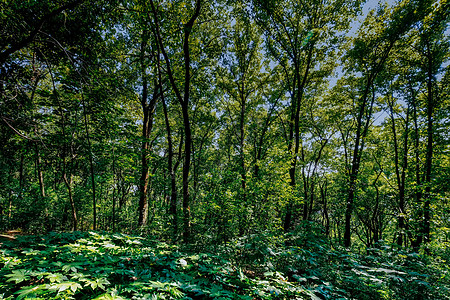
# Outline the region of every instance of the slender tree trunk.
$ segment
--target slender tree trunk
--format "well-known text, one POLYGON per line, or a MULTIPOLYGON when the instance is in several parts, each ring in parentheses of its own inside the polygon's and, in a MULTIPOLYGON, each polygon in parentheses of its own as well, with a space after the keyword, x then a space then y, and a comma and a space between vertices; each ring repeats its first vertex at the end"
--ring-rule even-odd
POLYGON ((405 232, 406 227, 405 220, 405 182, 406 178, 408 139, 409 111, 409 107, 408 105, 405 126, 405 130, 404 135, 403 146, 402 161, 400 166, 399 151, 399 145, 397 137, 396 124, 394 116, 393 108, 393 104, 388 99, 388 106, 389 104, 391 123, 394 142, 394 163, 397 182, 398 193, 399 197, 398 208, 398 222, 399 232, 397 238, 397 245, 402 246, 404 242, 405 232))
POLYGON ((371 228, 373 233, 373 240, 376 244, 380 239, 379 234, 379 224, 378 219, 379 211, 378 213, 379 205, 379 189, 376 185, 376 181, 374 185, 374 186, 376 190, 376 195, 375 202, 376 200, 374 211, 372 215, 371 224, 372 224, 371 228))
MULTIPOLYGON (((62 145, 61 158, 60 163, 62 163, 62 177, 68 191, 69 203, 71 207, 72 219, 72 230, 74 231, 78 230, 78 222, 77 211, 75 203, 73 198, 72 187, 73 180, 71 171, 69 174, 69 180, 67 177, 67 170, 68 168, 66 159, 69 151, 68 148, 70 148, 70 154, 72 158, 72 164, 75 156, 73 145, 73 133, 70 146, 65 141, 62 145)), ((59 111, 61 118, 61 128, 63 139, 65 140, 67 136, 66 123, 65 113, 58 95, 52 70, 51 65, 47 60, 47 65, 50 71, 49 74, 50 75, 54 94, 56 98, 59 111)), ((63 218, 66 218, 66 207, 65 210, 63 218)), ((55 189, 57 188, 56 179, 55 175, 55 189)), ((83 112, 84 110, 84 102, 83 104, 83 112)))
POLYGON ((72 230, 74 231, 78 230, 78 221, 76 207, 74 202, 72 189, 73 179, 72 175, 70 174, 68 180, 66 172, 64 170, 63 179, 68 190, 69 202, 71 206, 72 216, 72 230))
POLYGON ((43 178, 42 163, 41 158, 37 145, 35 145, 36 156, 36 160, 38 180, 40 188, 41 197, 44 198, 46 197, 45 190, 44 180, 43 178))
POLYGON ((311 174, 306 174, 305 153, 304 149, 302 146, 301 153, 301 157, 302 165, 301 170, 303 182, 303 207, 302 220, 305 221, 308 219, 308 211, 309 195, 310 197, 309 192, 311 181, 311 174))
POLYGON ((138 213, 139 213, 138 226, 143 226, 147 225, 148 217, 148 208, 149 206, 147 197, 148 193, 149 177, 149 165, 148 161, 149 143, 149 138, 150 134, 149 129, 149 109, 146 104, 148 95, 147 92, 147 81, 148 80, 144 79, 143 87, 142 100, 141 100, 143 111, 143 115, 144 117, 142 127, 142 139, 141 158, 141 169, 140 184, 139 189, 140 193, 138 213))
POLYGON ((423 231, 423 236, 425 244, 431 242, 430 229, 430 211, 431 189, 431 181, 433 150, 433 128, 434 126, 433 121, 434 109, 433 86, 433 60, 429 43, 427 40, 427 76, 428 74, 427 83, 427 120, 427 143, 425 163, 425 183, 424 206, 423 231))
POLYGON ((185 147, 184 151, 185 153, 185 157, 183 167, 183 210, 184 218, 183 227, 184 225, 183 238, 184 242, 187 243, 190 241, 191 229, 191 216, 189 196, 189 176, 191 156, 191 150, 192 136, 189 118, 187 106, 183 110, 183 114, 185 134, 185 147))
POLYGON ((315 182, 313 177, 311 180, 310 197, 309 208, 306 220, 311 220, 311 217, 313 210, 315 195, 315 182))
MULTIPOLYGON (((173 157, 174 155, 173 150, 173 146, 171 129, 168 117, 167 107, 165 101, 162 88, 162 84, 160 87, 163 107, 164 116, 167 133, 168 147, 168 169, 170 176, 171 187, 170 206, 170 213, 172 216, 173 234, 173 238, 175 242, 178 232, 178 227, 177 204, 177 195, 176 180, 175 171, 173 165, 173 157)), ((161 83, 161 77, 160 80, 161 83)))
POLYGON ((326 237, 329 237, 330 231, 330 223, 328 210, 327 201, 327 196, 328 182, 327 180, 321 185, 320 186, 320 193, 322 201, 323 207, 323 213, 324 221, 325 233, 326 237))
POLYGON ((244 84, 244 79, 240 86, 239 95, 240 93, 240 109, 239 132, 239 136, 240 158, 240 165, 242 197, 242 201, 240 205, 242 212, 239 217, 239 235, 243 236, 245 232, 247 220, 246 214, 247 208, 247 201, 246 186, 247 182, 245 160, 244 146, 245 144, 245 118, 246 102, 246 98, 244 92, 245 87, 244 84))
POLYGON ((151 9, 154 17, 155 27, 155 32, 160 49, 166 63, 169 80, 179 102, 181 106, 182 111, 185 136, 185 152, 183 170, 183 214, 184 218, 183 223, 183 239, 185 243, 189 242, 191 234, 191 217, 189 193, 189 177, 191 156, 192 138, 191 126, 189 116, 190 81, 191 77, 190 70, 190 57, 189 38, 195 23, 200 13, 202 1, 200 0, 196 0, 194 13, 189 20, 184 26, 183 50, 184 60, 184 94, 182 97, 175 80, 172 70, 170 60, 165 49, 161 35, 158 14, 153 1, 150 1, 151 9))
POLYGON ((149 102, 148 87, 148 81, 146 73, 145 54, 147 46, 147 42, 148 38, 143 31, 140 51, 141 74, 143 85, 143 89, 141 99, 141 104, 143 112, 142 138, 141 159, 141 172, 139 189, 140 193, 139 205, 138 212, 139 216, 138 221, 138 226, 146 226, 148 222, 149 206, 148 200, 149 178, 149 161, 148 157, 150 149, 150 141, 149 141, 153 126, 153 120, 159 93, 159 85, 155 78, 155 87, 153 95, 149 102))
POLYGON ((184 95, 182 103, 182 110, 185 133, 185 158, 183 168, 183 200, 184 222, 184 227, 183 238, 185 243, 190 242, 191 230, 191 215, 189 195, 189 178, 191 155, 192 137, 191 126, 189 116, 190 81, 191 77, 190 72, 190 59, 189 38, 191 31, 192 33, 193 26, 200 13, 201 0, 197 0, 194 14, 185 25, 184 32, 184 39, 183 46, 185 75, 184 76, 184 95))
POLYGON ((372 110, 375 98, 374 94, 369 101, 369 94, 372 84, 374 76, 372 74, 368 79, 364 92, 360 100, 359 109, 356 121, 356 134, 351 166, 349 177, 348 192, 345 214, 344 247, 350 247, 351 243, 351 217, 352 219, 354 201, 356 189, 356 184, 360 166, 362 153, 364 146, 364 140, 367 134, 372 114, 372 110))
POLYGON ((18 197, 21 198, 22 198, 22 192, 24 189, 24 154, 22 150, 20 153, 20 157, 19 174, 19 190, 18 197))
POLYGON ((11 188, 8 194, 8 229, 11 225, 12 217, 12 203, 13 201, 12 202, 13 195, 12 197, 13 192, 11 188))
MULTIPOLYGON (((293 193, 295 193, 296 179, 296 168, 300 146, 300 110, 303 98, 304 90, 308 80, 312 60, 312 56, 314 48, 314 44, 313 43, 309 45, 309 49, 307 55, 307 60, 303 76, 300 75, 300 69, 299 60, 294 58, 295 68, 295 72, 293 84, 293 100, 291 104, 290 128, 288 150, 292 158, 291 165, 289 172, 290 180, 290 184, 293 193)), ((294 205, 293 200, 290 198, 288 203, 283 227, 285 232, 289 231, 292 225, 292 217, 294 205)))
MULTIPOLYGON (((413 99, 412 106, 413 104, 413 111, 414 133, 414 137, 415 159, 415 177, 416 181, 415 194, 415 204, 422 208, 422 180, 420 174, 421 167, 420 150, 420 137, 418 121, 417 104, 416 99, 413 99)), ((411 240, 412 246, 416 249, 421 245, 423 237, 421 228, 419 232, 415 239, 411 240)), ((419 210, 418 220, 421 220, 423 215, 422 210, 419 210)))
POLYGON ((82 95, 83 113, 84 117, 84 121, 86 137, 87 145, 88 143, 89 159, 90 173, 92 188, 92 194, 93 216, 93 230, 97 230, 97 211, 96 204, 97 206, 96 199, 96 191, 95 176, 94 172, 93 153, 90 137, 89 127, 86 108, 86 104, 85 103, 83 93, 82 95))
POLYGON ((116 220, 116 194, 118 194, 117 188, 116 171, 115 165, 116 159, 115 152, 115 148, 113 145, 112 160, 112 164, 113 182, 112 201, 112 227, 112 231, 115 232, 116 220))

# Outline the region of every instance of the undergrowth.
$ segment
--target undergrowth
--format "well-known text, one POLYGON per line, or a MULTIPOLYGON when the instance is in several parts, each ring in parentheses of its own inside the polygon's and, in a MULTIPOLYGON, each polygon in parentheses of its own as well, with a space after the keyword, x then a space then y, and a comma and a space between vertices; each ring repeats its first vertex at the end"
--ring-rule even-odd
POLYGON ((385 246, 370 249, 364 254, 355 254, 342 249, 334 249, 318 236, 299 232, 284 236, 276 236, 269 234, 260 234, 243 237, 222 245, 181 247, 150 239, 122 234, 110 234, 94 232, 52 233, 41 236, 23 236, 14 241, 2 242, 0 253, 0 299, 210 299, 406 299, 450 299, 450 283, 446 259, 450 257, 450 252, 444 249, 436 250, 431 256, 385 246))

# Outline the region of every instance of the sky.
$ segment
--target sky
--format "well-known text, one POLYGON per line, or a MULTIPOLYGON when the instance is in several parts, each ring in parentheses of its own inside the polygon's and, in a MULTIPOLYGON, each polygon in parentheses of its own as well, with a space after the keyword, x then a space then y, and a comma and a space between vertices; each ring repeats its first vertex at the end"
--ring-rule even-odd
POLYGON ((381 4, 386 3, 389 5, 387 6, 392 6, 396 4, 398 2, 395 0, 367 0, 367 1, 364 5, 362 11, 362 15, 358 17, 358 19, 354 21, 352 25, 352 29, 350 32, 351 35, 354 35, 361 24, 369 12, 370 10, 375 9, 381 4))
MULTIPOLYGON (((362 14, 351 24, 351 29, 348 34, 350 36, 355 36, 360 26, 366 17, 369 12, 370 11, 377 8, 380 4, 386 3, 389 5, 387 6, 392 6, 396 4, 398 2, 395 0, 367 0, 367 1, 364 5, 362 10, 362 14)), ((329 77, 329 81, 330 87, 331 89, 336 83, 339 78, 342 77, 342 67, 338 67, 338 69, 336 72, 335 76, 329 77)))

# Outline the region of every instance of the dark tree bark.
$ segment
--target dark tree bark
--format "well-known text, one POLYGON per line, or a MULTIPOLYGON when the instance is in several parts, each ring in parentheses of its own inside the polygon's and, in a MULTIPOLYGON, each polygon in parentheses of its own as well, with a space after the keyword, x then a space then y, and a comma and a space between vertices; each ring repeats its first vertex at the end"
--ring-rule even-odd
POLYGON ((399 149, 400 147, 397 137, 396 121, 395 121, 393 109, 393 104, 388 98, 388 102, 390 114, 392 131, 394 142, 394 164, 397 183, 398 193, 398 222, 399 232, 397 238, 397 245, 402 246, 405 240, 405 232, 406 228, 405 217, 405 204, 406 174, 408 159, 408 147, 409 125, 410 108, 408 104, 406 115, 405 126, 405 130, 403 134, 402 154, 399 149), (400 154, 401 156, 401 163, 400 160, 400 154))
POLYGON ((375 98, 374 93, 370 96, 370 91, 372 87, 372 83, 376 73, 371 75, 368 79, 363 94, 359 100, 359 111, 356 120, 356 133, 351 165, 348 182, 348 191, 345 215, 345 220, 344 243, 345 247, 350 247, 351 243, 351 220, 353 212, 353 207, 356 189, 357 175, 358 177, 361 160, 362 152, 364 148, 364 140, 367 134, 372 114, 372 110, 375 98))
MULTIPOLYGON (((69 202, 71 207, 72 217, 72 230, 75 231, 78 229, 78 223, 77 212, 73 196, 72 188, 73 180, 72 174, 69 175, 69 179, 67 178, 67 174, 64 170, 63 179, 68 191, 69 202)), ((64 169, 66 168, 65 166, 64 169)))
POLYGON ((426 110, 427 118, 427 143, 425 161, 425 182, 424 205, 423 232, 423 238, 425 243, 429 243, 431 241, 430 230, 430 211, 431 189, 431 178, 433 159, 433 147, 434 129, 433 131, 434 124, 433 119, 434 115, 435 101, 433 94, 433 82, 434 78, 433 73, 433 55, 431 52, 431 46, 428 38, 426 41, 426 55, 427 63, 426 67, 427 75, 427 106, 426 110))
POLYGON ((36 157, 36 161, 37 175, 40 188, 41 197, 44 198, 46 197, 45 190, 44 178, 43 174, 42 165, 42 161, 40 153, 37 145, 35 145, 36 157))
MULTIPOLYGON (((296 185, 296 169, 300 145, 300 111, 303 98, 304 90, 309 78, 309 73, 312 61, 312 56, 314 48, 313 42, 308 48, 307 57, 304 74, 301 74, 300 58, 298 57, 298 53, 295 52, 294 57, 295 72, 293 80, 293 88, 291 104, 290 124, 289 133, 288 151, 292 155, 291 166, 289 171, 290 181, 290 185, 294 192, 296 185)), ((283 226, 285 232, 289 231, 292 225, 292 217, 294 206, 292 199, 289 199, 286 212, 283 226)))
POLYGON ((148 200, 149 178, 149 160, 148 156, 150 151, 150 136, 152 132, 154 115, 157 103, 159 99, 159 85, 156 78, 154 92, 150 100, 149 101, 148 84, 148 80, 146 70, 145 55, 148 43, 148 38, 145 32, 143 32, 142 37, 140 53, 141 75, 143 83, 143 88, 141 98, 141 103, 143 114, 141 160, 141 172, 139 189, 140 193, 138 213, 139 213, 138 226, 146 226, 148 222, 149 204, 148 200))
POLYGON ((88 120, 87 116, 86 105, 83 94, 82 95, 82 101, 83 111, 85 130, 86 136, 86 140, 88 145, 89 157, 89 161, 90 173, 92 188, 92 194, 93 214, 93 230, 97 230, 97 210, 96 187, 94 169, 93 157, 93 153, 90 136, 88 120))
POLYGON ((330 231, 330 224, 328 208, 328 204, 327 199, 328 195, 328 182, 326 178, 324 182, 320 185, 319 184, 321 198, 323 207, 323 217, 324 221, 325 233, 326 237, 329 237, 330 231))
POLYGON ((189 38, 195 23, 200 14, 202 0, 196 0, 195 9, 193 14, 189 20, 184 26, 183 50, 184 64, 184 91, 182 96, 174 78, 170 60, 165 50, 163 40, 161 36, 158 14, 153 1, 150 1, 152 11, 154 19, 156 35, 159 46, 165 60, 170 83, 181 106, 183 119, 185 138, 183 173, 183 213, 184 217, 183 222, 183 239, 185 243, 189 242, 191 234, 191 217, 189 191, 189 176, 191 159, 192 137, 191 126, 189 116, 190 81, 191 77, 190 70, 190 55, 189 38))
POLYGON ((118 182, 116 173, 116 169, 115 165, 116 163, 115 148, 113 145, 112 160, 112 166, 113 182, 112 203, 112 215, 111 219, 112 227, 112 231, 115 232, 116 220, 116 194, 118 194, 118 189, 115 187, 118 186, 118 182))
MULTIPOLYGON (((166 128, 167 133, 168 149, 168 170, 170 177, 171 186, 170 205, 170 213, 172 216, 173 236, 173 240, 176 241, 178 233, 178 226, 177 203, 177 192, 175 171, 178 166, 179 159, 174 168, 173 157, 174 159, 172 136, 171 129, 169 121, 168 116, 167 106, 165 101, 163 88, 162 81, 161 69, 159 57, 160 52, 158 46, 158 57, 157 61, 158 71, 159 85, 161 97, 163 108, 164 117, 166 128)), ((183 142, 181 138, 181 140, 180 148, 183 142)), ((181 148, 179 152, 181 154, 181 148)))

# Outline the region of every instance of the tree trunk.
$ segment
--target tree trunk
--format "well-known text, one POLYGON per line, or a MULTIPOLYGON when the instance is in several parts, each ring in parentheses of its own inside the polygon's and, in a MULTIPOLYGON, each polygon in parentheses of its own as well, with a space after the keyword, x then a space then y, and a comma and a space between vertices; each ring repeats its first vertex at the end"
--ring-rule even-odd
MULTIPOLYGON (((415 202, 417 206, 422 207, 422 182, 420 174, 421 166, 420 168, 421 163, 420 154, 420 137, 418 121, 417 103, 415 98, 412 103, 413 107, 414 134, 415 161, 415 177, 416 181, 415 192, 415 202)), ((422 230, 420 230, 416 238, 411 240, 413 248, 417 249, 421 245, 423 236, 422 235, 422 230)), ((418 219, 421 220, 423 215, 421 208, 419 211, 418 219)))
POLYGON ((112 231, 115 232, 116 220, 116 194, 118 194, 118 189, 115 187, 119 184, 117 184, 116 173, 115 163, 116 161, 115 152, 115 148, 113 145, 112 160, 112 164, 113 182, 112 201, 112 215, 111 219, 112 227, 112 231))
POLYGON ((144 118, 142 128, 142 135, 141 162, 141 172, 139 189, 140 193, 138 213, 139 213, 138 226, 146 226, 148 219, 148 208, 149 206, 147 196, 148 192, 149 178, 149 165, 148 161, 149 143, 149 118, 148 107, 145 106, 147 95, 147 85, 145 80, 144 82, 143 92, 142 96, 143 110, 144 118))
POLYGON ((433 159, 433 119, 434 111, 433 86, 433 59, 429 43, 427 39, 427 76, 428 74, 427 83, 427 111, 426 109, 427 117, 427 143, 425 163, 425 182, 424 205, 423 232, 423 238, 425 243, 429 243, 431 241, 430 230, 430 211, 431 189, 432 157, 433 159))
POLYGON ((328 209, 327 202, 327 194, 328 182, 325 178, 326 181, 321 185, 320 186, 320 191, 323 207, 323 213, 324 221, 325 233, 326 237, 329 237, 330 231, 330 225, 328 209))
POLYGON ((184 217, 183 224, 183 239, 186 244, 190 241, 191 229, 191 216, 189 196, 189 176, 191 156, 191 149, 192 137, 190 124, 187 105, 183 105, 182 109, 183 111, 183 115, 185 135, 185 147, 184 151, 185 155, 183 167, 183 213, 184 217))
POLYGON ((246 101, 244 81, 242 83, 239 87, 240 87, 239 92, 240 102, 240 112, 239 129, 240 165, 241 184, 242 194, 242 201, 240 205, 241 213, 239 216, 239 235, 243 236, 245 232, 247 220, 246 211, 247 213, 247 201, 246 186, 247 182, 245 160, 244 146, 245 144, 245 119, 246 101))
POLYGON ((141 104, 143 112, 142 137, 141 160, 141 173, 139 187, 140 195, 138 213, 139 214, 138 221, 138 226, 142 227, 147 225, 148 221, 149 205, 148 200, 149 178, 149 161, 148 157, 150 149, 150 141, 149 141, 153 126, 153 121, 159 90, 159 84, 155 78, 155 87, 153 95, 149 102, 148 87, 148 81, 146 73, 145 54, 148 39, 145 33, 143 31, 140 52, 141 74, 143 85, 143 89, 141 99, 141 104))
POLYGON ((92 188, 92 193, 93 215, 93 230, 97 230, 97 218, 96 197, 96 190, 95 177, 94 170, 93 155, 90 137, 89 126, 87 117, 86 106, 83 94, 82 95, 82 101, 84 120, 87 144, 88 144, 89 158, 90 173, 92 188))
POLYGON ((364 139, 367 134, 372 114, 372 110, 375 98, 374 94, 369 101, 369 94, 374 77, 373 73, 368 79, 364 92, 360 99, 359 110, 356 121, 356 134, 351 166, 349 177, 348 191, 345 215, 344 247, 350 247, 351 243, 351 221, 353 210, 354 201, 356 189, 356 184, 360 166, 362 153, 364 146, 364 139))
MULTIPOLYGON (((295 193, 296 179, 296 168, 299 150, 300 148, 300 112, 301 104, 303 99, 304 89, 307 83, 308 78, 311 65, 313 51, 314 49, 314 45, 313 43, 309 45, 309 49, 307 55, 307 60, 303 76, 300 75, 300 63, 299 59, 295 59, 295 73, 293 83, 293 95, 291 104, 290 127, 288 149, 292 158, 289 172, 290 180, 290 184, 293 193, 295 193)), ((285 232, 289 231, 292 225, 292 217, 294 205, 293 200, 290 198, 288 203, 283 227, 285 232)), ((296 54, 294 58, 298 58, 296 54)))
POLYGON ((166 63, 169 80, 177 98, 182 110, 185 138, 185 153, 183 169, 183 214, 184 218, 183 223, 183 239, 185 243, 189 243, 191 232, 191 218, 189 194, 189 178, 191 155, 192 135, 189 117, 190 78, 190 57, 189 38, 193 28, 194 24, 200 13, 201 4, 201 0, 196 0, 194 13, 189 20, 184 26, 183 52, 184 58, 184 95, 182 96, 176 82, 173 74, 170 60, 165 49, 161 35, 158 14, 153 1, 150 1, 151 8, 154 18, 155 28, 154 28, 159 47, 166 63))
POLYGON ((394 142, 394 163, 397 182, 398 194, 399 199, 398 206, 398 222, 399 232, 397 238, 397 245, 402 246, 404 242, 405 232, 406 227, 405 220, 405 186, 407 162, 408 137, 409 113, 409 105, 408 105, 406 118, 403 145, 402 161, 400 166, 399 157, 399 145, 397 137, 396 123, 395 121, 393 109, 393 104, 388 99, 389 110, 390 112, 391 124, 394 142))
MULTIPOLYGON (((172 215, 173 235, 173 240, 176 241, 178 232, 178 228, 177 205, 177 195, 176 180, 175 171, 173 165, 173 155, 174 157, 171 129, 168 117, 167 107, 165 101, 162 88, 162 84, 160 87, 165 123, 167 132, 168 148, 168 171, 170 175, 171 188, 170 203, 170 214, 172 215)), ((160 78, 160 84, 161 82, 161 76, 160 78)))
POLYGON ((72 188, 73 178, 71 174, 69 175, 69 179, 67 179, 67 175, 65 171, 64 170, 63 179, 64 181, 68 191, 69 202, 71 206, 72 216, 72 230, 74 231, 78 230, 78 221, 76 209, 74 201, 73 196, 72 188))
POLYGON ((44 198, 46 197, 45 190, 44 180, 43 178, 42 163, 41 158, 37 145, 35 145, 36 156, 37 174, 39 184, 40 188, 41 197, 44 198))

